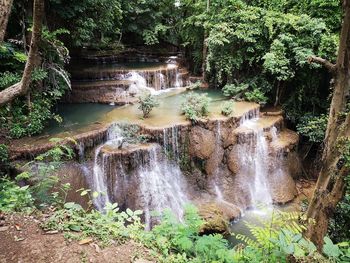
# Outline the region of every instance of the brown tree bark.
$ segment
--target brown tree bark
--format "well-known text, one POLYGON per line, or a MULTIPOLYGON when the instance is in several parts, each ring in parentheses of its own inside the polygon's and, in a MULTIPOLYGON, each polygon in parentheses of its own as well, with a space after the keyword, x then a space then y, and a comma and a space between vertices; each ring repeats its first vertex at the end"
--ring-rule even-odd
POLYGON ((328 122, 324 144, 324 149, 322 159, 322 165, 314 193, 307 212, 307 217, 314 220, 314 224, 310 224, 306 234, 317 246, 320 251, 323 246, 323 239, 327 232, 329 220, 333 213, 338 203, 343 197, 345 186, 345 178, 350 172, 349 166, 342 165, 342 159, 344 142, 349 142, 350 136, 350 118, 349 113, 344 121, 339 114, 345 111, 346 101, 350 88, 350 69, 349 65, 350 61, 350 0, 343 0, 343 7, 344 15, 337 61, 335 65, 323 59, 315 57, 309 58, 310 62, 322 64, 332 72, 334 76, 335 83, 329 115, 328 122))
POLYGON ((29 52, 28 57, 22 77, 21 81, 6 89, 0 92, 0 107, 11 101, 17 97, 21 95, 25 95, 27 93, 31 79, 31 75, 35 67, 35 63, 38 52, 38 46, 41 39, 42 27, 42 22, 44 11, 44 0, 34 0, 33 15, 33 28, 29 52))
POLYGON ((0 0, 0 42, 1 44, 4 40, 5 35, 7 26, 11 11, 13 2, 13 0, 0 0))

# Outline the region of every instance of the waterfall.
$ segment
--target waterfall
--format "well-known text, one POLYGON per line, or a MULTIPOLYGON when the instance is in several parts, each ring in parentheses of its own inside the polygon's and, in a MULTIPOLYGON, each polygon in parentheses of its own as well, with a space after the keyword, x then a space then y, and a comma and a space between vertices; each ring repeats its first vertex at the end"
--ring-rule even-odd
POLYGON ((145 92, 149 92, 152 94, 156 93, 155 92, 155 90, 147 86, 147 82, 145 78, 140 74, 135 71, 131 71, 124 77, 126 81, 127 80, 131 82, 131 83, 128 89, 129 94, 134 95, 139 94, 145 92))
POLYGON ((155 95, 159 93, 159 91, 171 88, 175 88, 182 87, 183 81, 180 75, 177 65, 173 64, 167 64, 165 68, 162 68, 158 70, 133 70, 129 72, 125 72, 121 78, 122 80, 126 80, 131 82, 128 89, 128 93, 132 95, 139 94, 146 91, 150 92, 155 95))
POLYGON ((110 202, 108 192, 107 179, 106 179, 104 170, 105 166, 105 157, 103 153, 101 156, 101 150, 104 145, 101 145, 96 149, 94 158, 93 175, 93 188, 94 192, 98 192, 99 193, 98 197, 94 199, 94 204, 99 211, 103 210, 107 202, 110 202))
POLYGON ((146 229, 150 229, 152 224, 151 219, 151 211, 161 212, 167 208, 171 209, 174 214, 180 219, 183 217, 183 208, 187 200, 186 193, 186 185, 181 171, 178 165, 173 162, 169 162, 166 158, 162 158, 158 153, 158 147, 152 147, 149 153, 150 157, 149 164, 147 165, 140 166, 139 171, 141 195, 140 198, 144 209, 146 229))
MULTIPOLYGON (((213 185, 214 183, 214 188, 217 200, 223 202, 224 200, 223 194, 218 184, 220 179, 219 174, 219 167, 217 167, 215 173, 214 180, 213 185)), ((218 148, 221 147, 221 125, 220 121, 217 121, 216 128, 215 138, 216 140, 216 147, 215 151, 217 155, 218 148)))
POLYGON ((169 155, 170 153, 170 157, 177 162, 181 161, 180 160, 180 154, 179 141, 178 143, 179 137, 179 129, 177 125, 173 125, 172 127, 163 129, 163 149, 165 153, 169 155))
MULTIPOLYGON (((162 148, 157 144, 151 144, 138 147, 131 147, 124 150, 118 149, 123 140, 122 133, 118 124, 110 126, 107 135, 107 142, 97 147, 95 153, 94 160, 92 181, 93 191, 101 193, 98 197, 94 199, 94 204, 98 210, 102 211, 107 202, 116 202, 122 207, 126 208, 139 209, 144 211, 146 228, 149 229, 158 217, 152 217, 152 210, 161 213, 164 209, 169 208, 180 220, 183 215, 183 207, 187 201, 186 192, 186 183, 183 175, 177 162, 171 161, 162 153, 162 148)), ((177 127, 172 127, 169 131, 172 142, 171 147, 174 151, 174 156, 178 156, 177 127)))
POLYGON ((273 126, 270 131, 271 135, 272 142, 273 140, 274 142, 277 138, 277 131, 278 131, 276 127, 274 126, 273 126))
POLYGON ((78 146, 78 150, 79 162, 83 162, 84 161, 85 151, 85 147, 83 142, 79 142, 77 146, 78 146))
POLYGON ((110 202, 110 198, 108 190, 108 181, 105 170, 108 160, 106 155, 101 151, 104 146, 109 145, 114 145, 119 146, 123 139, 120 135, 120 128, 116 125, 112 125, 107 132, 107 142, 97 147, 95 151, 93 169, 93 191, 99 193, 98 197, 94 199, 94 204, 98 210, 102 211, 104 208, 107 202, 110 202))
POLYGON ((264 131, 255 124, 258 119, 253 119, 244 122, 241 126, 248 128, 252 132, 243 143, 237 145, 238 161, 240 165, 240 169, 239 174, 243 176, 247 181, 251 199, 253 205, 257 205, 259 203, 268 204, 272 204, 272 199, 269 186, 269 162, 268 164, 269 156, 269 150, 268 143, 264 135, 264 131))

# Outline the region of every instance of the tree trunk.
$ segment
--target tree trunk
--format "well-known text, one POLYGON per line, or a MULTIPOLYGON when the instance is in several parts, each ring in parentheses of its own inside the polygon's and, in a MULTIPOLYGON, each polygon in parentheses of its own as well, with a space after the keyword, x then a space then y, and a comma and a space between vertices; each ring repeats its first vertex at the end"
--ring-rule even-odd
POLYGON ((0 0, 0 42, 1 44, 4 40, 5 35, 7 26, 11 11, 13 2, 13 0, 0 0))
POLYGON ((33 15, 33 28, 30 47, 28 57, 22 77, 21 81, 6 89, 0 92, 0 107, 11 101, 17 97, 21 95, 25 95, 27 93, 31 80, 31 76, 33 71, 35 67, 35 63, 38 52, 38 46, 41 39, 42 27, 42 20, 44 12, 44 0, 34 0, 33 15))
POLYGON ((328 69, 334 73, 335 85, 328 119, 328 123, 324 143, 324 149, 322 157, 322 165, 316 186, 315 191, 307 212, 307 217, 313 219, 316 224, 310 224, 306 235, 316 244, 319 249, 322 249, 323 243, 323 239, 327 232, 329 220, 338 203, 343 197, 345 186, 345 177, 350 174, 350 170, 348 166, 339 167, 342 162, 343 155, 342 146, 349 141, 350 135, 350 118, 349 113, 343 122, 339 113, 345 112, 346 100, 350 87, 350 69, 349 65, 350 61, 350 0, 343 0, 344 17, 336 66, 327 61, 323 61, 319 58, 311 58, 311 61, 325 65, 328 69))
POLYGON ((202 58, 202 76, 203 82, 206 82, 207 77, 206 75, 206 71, 207 55, 208 48, 207 41, 207 33, 205 30, 203 43, 202 58))

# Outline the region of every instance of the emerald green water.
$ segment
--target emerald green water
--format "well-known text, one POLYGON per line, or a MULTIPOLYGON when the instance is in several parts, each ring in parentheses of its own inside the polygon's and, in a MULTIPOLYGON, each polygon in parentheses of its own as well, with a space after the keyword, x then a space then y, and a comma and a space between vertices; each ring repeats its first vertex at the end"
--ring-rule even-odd
MULTIPOLYGON (((185 99, 185 95, 189 92, 182 88, 167 91, 158 95, 158 100, 160 105, 151 112, 150 117, 146 119, 142 119, 142 112, 138 109, 138 105, 115 106, 99 104, 59 104, 57 113, 63 118, 63 122, 59 124, 57 123, 51 123, 48 128, 43 132, 47 135, 55 135, 61 133, 74 133, 80 130, 86 130, 91 125, 97 122, 103 124, 107 124, 120 121, 125 121, 144 125, 150 127, 162 127, 171 126, 175 124, 188 123, 181 111, 181 105, 185 99)), ((209 108, 210 111, 209 118, 224 118, 220 112, 223 101, 227 99, 218 91, 213 90, 207 91, 199 91, 193 91, 200 94, 207 93, 211 100, 209 108)), ((235 105, 234 115, 239 115, 256 106, 254 103, 237 102, 235 105)))
POLYGON ((48 128, 43 132, 46 134, 56 134, 61 132, 72 131, 85 127, 92 123, 96 122, 109 112, 116 108, 108 105, 100 104, 88 103, 86 104, 59 104, 57 109, 57 113, 62 117, 63 121, 62 123, 52 122, 48 125, 48 128))
POLYGON ((142 62, 137 61, 133 62, 119 63, 114 63, 86 64, 82 65, 77 63, 71 65, 70 69, 73 71, 93 72, 97 72, 103 70, 108 70, 106 71, 113 70, 150 70, 166 66, 167 65, 163 62, 142 62))

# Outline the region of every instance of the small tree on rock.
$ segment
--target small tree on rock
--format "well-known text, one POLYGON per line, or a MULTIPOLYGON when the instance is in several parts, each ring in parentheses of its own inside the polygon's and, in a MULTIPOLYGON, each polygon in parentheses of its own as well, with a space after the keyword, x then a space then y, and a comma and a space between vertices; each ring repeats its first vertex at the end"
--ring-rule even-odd
POLYGON ((142 111, 143 113, 143 118, 148 118, 150 113, 153 109, 154 108, 159 106, 159 102, 157 101, 156 97, 151 94, 152 93, 147 93, 147 94, 140 96, 139 99, 138 103, 139 105, 138 109, 142 111))

